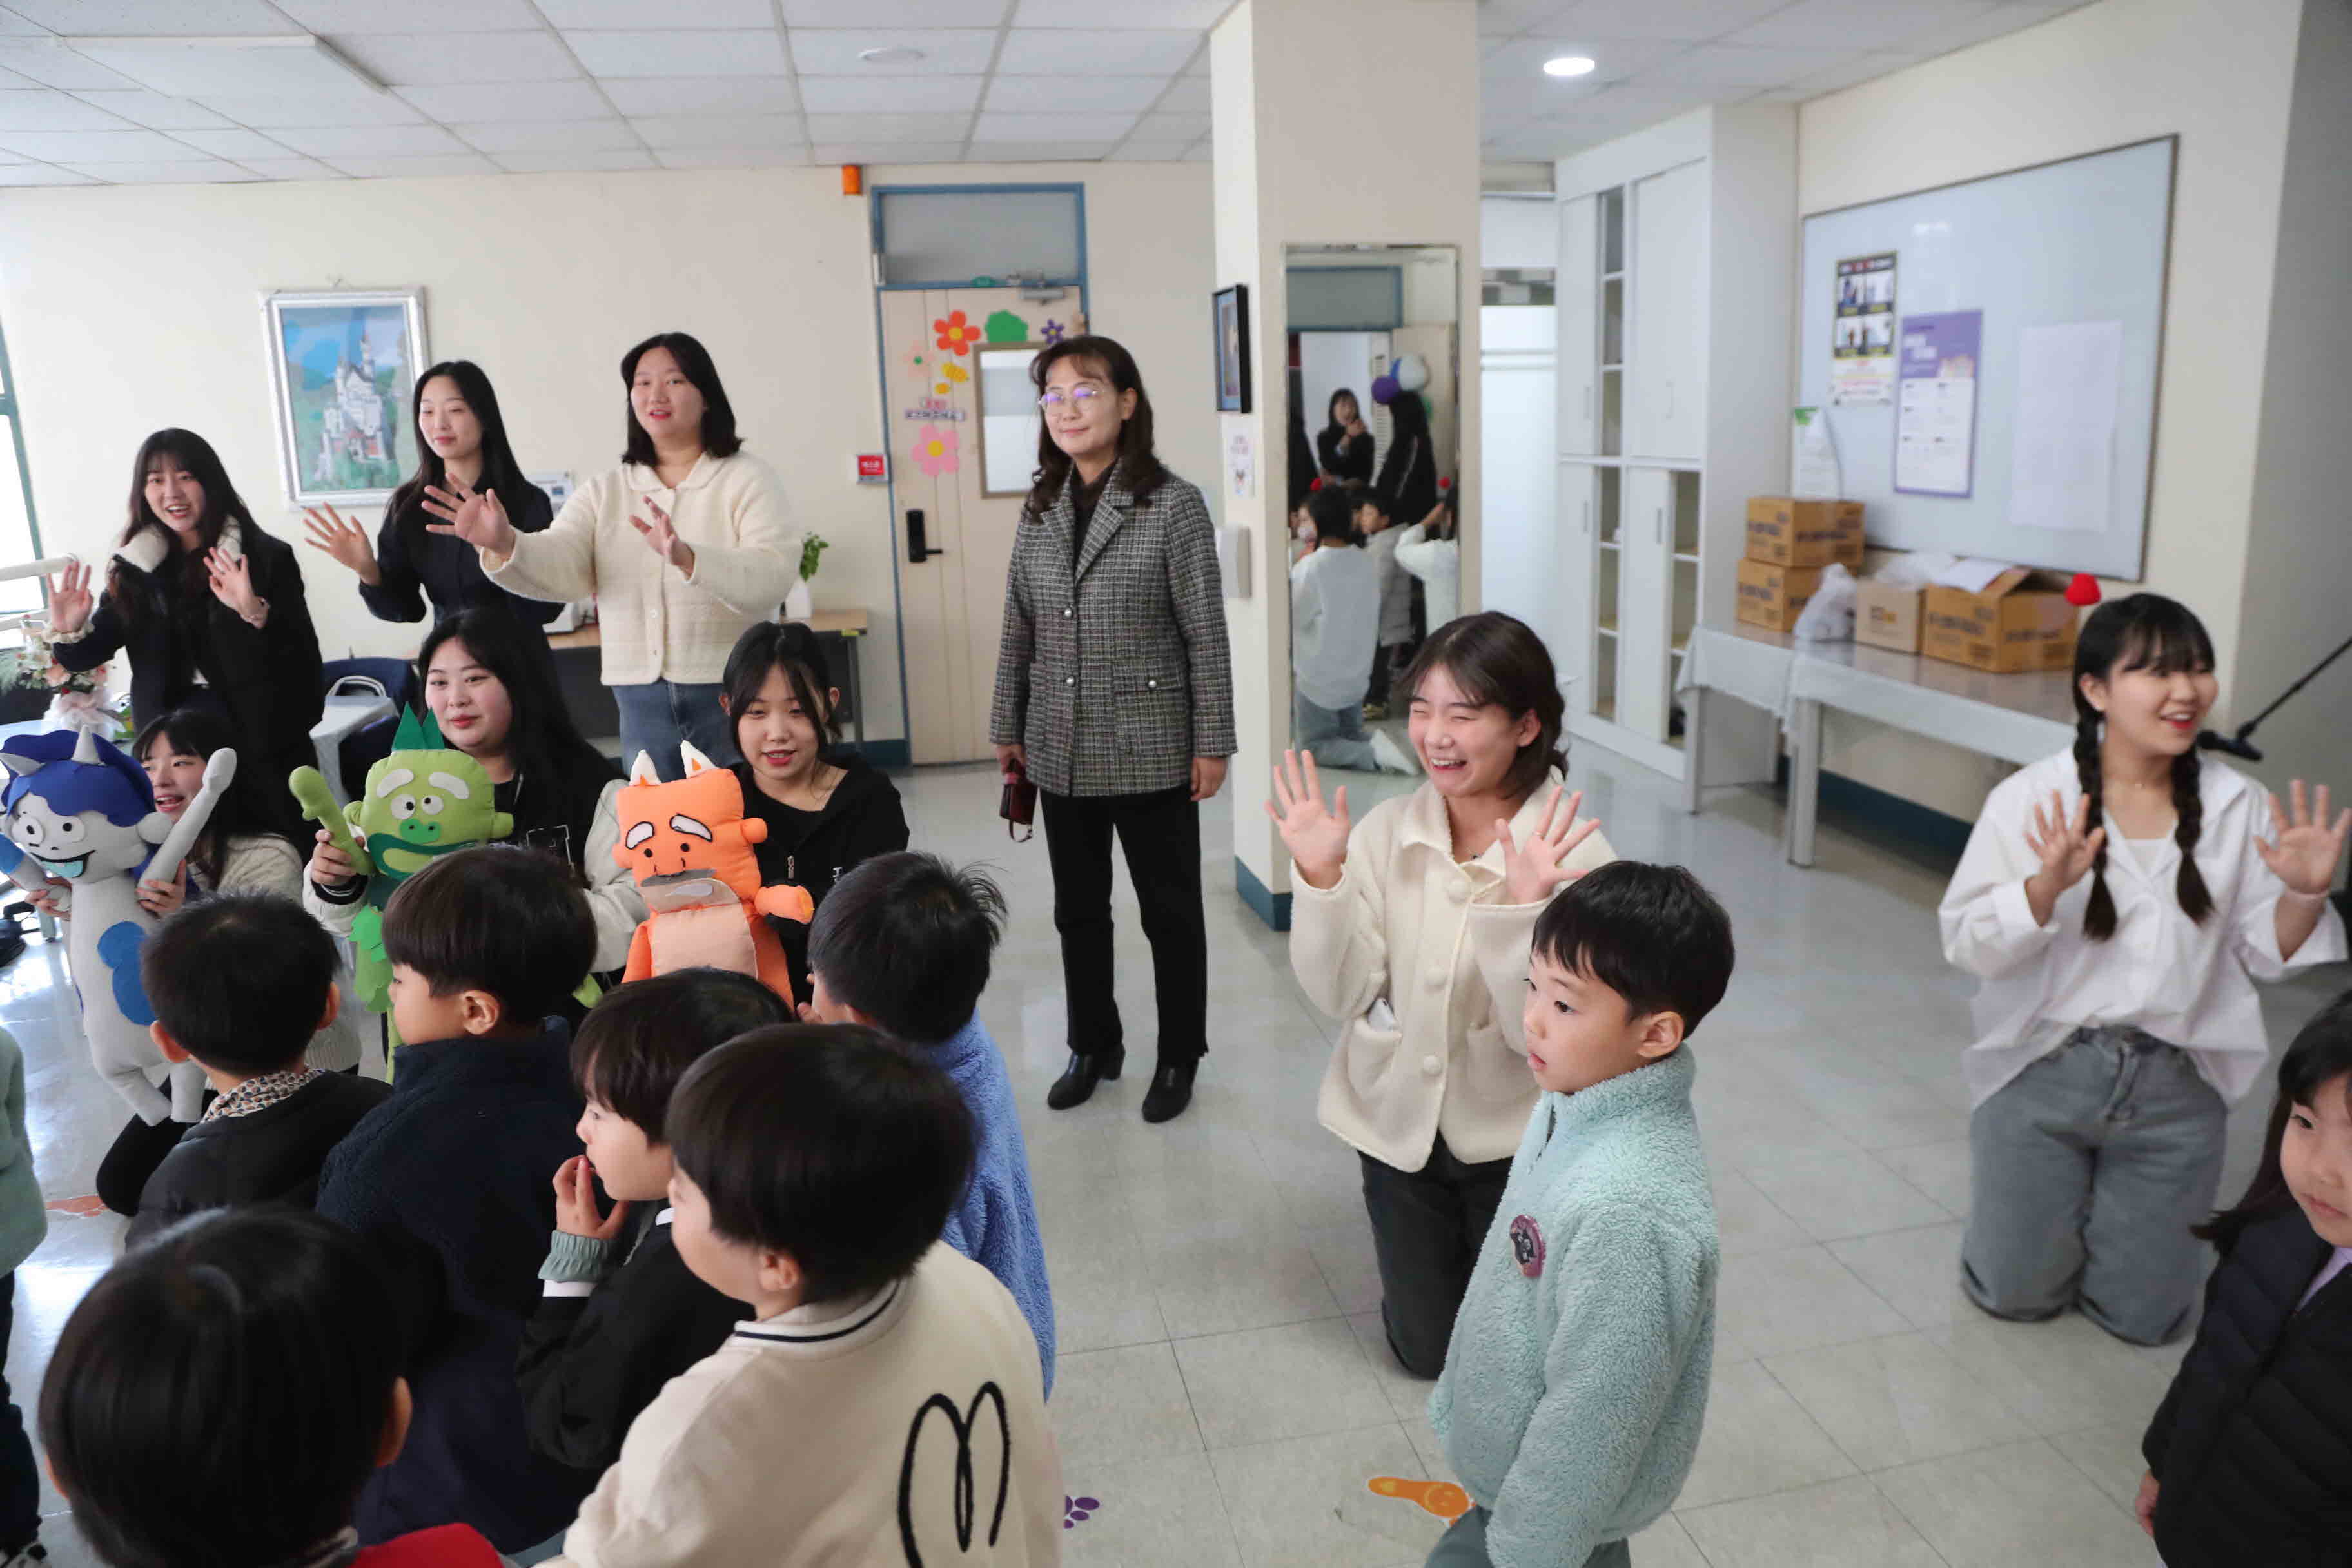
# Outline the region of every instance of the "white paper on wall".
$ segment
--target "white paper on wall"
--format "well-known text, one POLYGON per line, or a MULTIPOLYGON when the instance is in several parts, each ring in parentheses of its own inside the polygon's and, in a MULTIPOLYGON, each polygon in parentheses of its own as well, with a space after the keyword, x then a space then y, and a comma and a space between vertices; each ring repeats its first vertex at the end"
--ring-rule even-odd
POLYGON ((2027 328, 2021 331, 2018 393, 2012 439, 2009 520, 2012 524, 2051 530, 2104 532, 2110 527, 2123 341, 2121 321, 2095 321, 2027 328))

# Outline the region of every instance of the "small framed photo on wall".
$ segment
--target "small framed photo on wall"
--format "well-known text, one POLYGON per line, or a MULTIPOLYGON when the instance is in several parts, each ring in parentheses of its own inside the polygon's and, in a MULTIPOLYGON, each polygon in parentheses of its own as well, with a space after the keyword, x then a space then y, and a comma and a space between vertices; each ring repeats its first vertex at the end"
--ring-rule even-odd
POLYGON ((1213 297, 1216 365, 1217 407, 1222 412, 1251 413, 1250 335, 1247 285, 1238 284, 1216 291, 1213 297))
POLYGON ((412 419, 415 382, 427 364, 421 287, 396 289, 269 294, 263 303, 283 488, 293 504, 381 505, 418 465, 422 447, 412 419))

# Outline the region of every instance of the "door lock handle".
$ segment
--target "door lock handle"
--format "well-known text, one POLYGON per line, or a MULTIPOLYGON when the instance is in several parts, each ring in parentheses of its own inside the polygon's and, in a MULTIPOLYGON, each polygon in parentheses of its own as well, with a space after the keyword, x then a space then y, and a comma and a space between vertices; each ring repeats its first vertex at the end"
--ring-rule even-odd
POLYGON ((945 549, 928 547, 924 510, 911 508, 906 514, 906 534, 908 563, 919 564, 929 557, 946 553, 945 549))

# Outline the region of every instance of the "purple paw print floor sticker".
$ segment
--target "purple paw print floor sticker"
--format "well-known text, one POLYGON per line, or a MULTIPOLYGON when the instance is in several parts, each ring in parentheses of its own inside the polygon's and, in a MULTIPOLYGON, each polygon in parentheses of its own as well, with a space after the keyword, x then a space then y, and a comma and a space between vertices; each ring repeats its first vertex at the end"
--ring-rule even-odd
POLYGON ((1083 1496, 1074 1498, 1066 1495, 1063 1528, 1066 1530, 1087 1519, 1102 1506, 1099 1500, 1092 1497, 1083 1496))

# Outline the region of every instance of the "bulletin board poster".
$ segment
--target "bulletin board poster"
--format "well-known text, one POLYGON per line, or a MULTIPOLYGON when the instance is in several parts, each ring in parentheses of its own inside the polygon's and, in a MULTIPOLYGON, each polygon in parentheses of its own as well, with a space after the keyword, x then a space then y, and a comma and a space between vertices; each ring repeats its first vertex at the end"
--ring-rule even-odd
POLYGON ((1911 316, 1902 321, 1892 489, 1899 493, 1961 498, 1971 496, 1982 311, 1970 310, 1911 316))
POLYGON ((1841 259, 1837 264, 1836 298, 1832 323, 1831 404, 1834 406, 1884 406, 1893 402, 1896 377, 1895 252, 1841 259))

